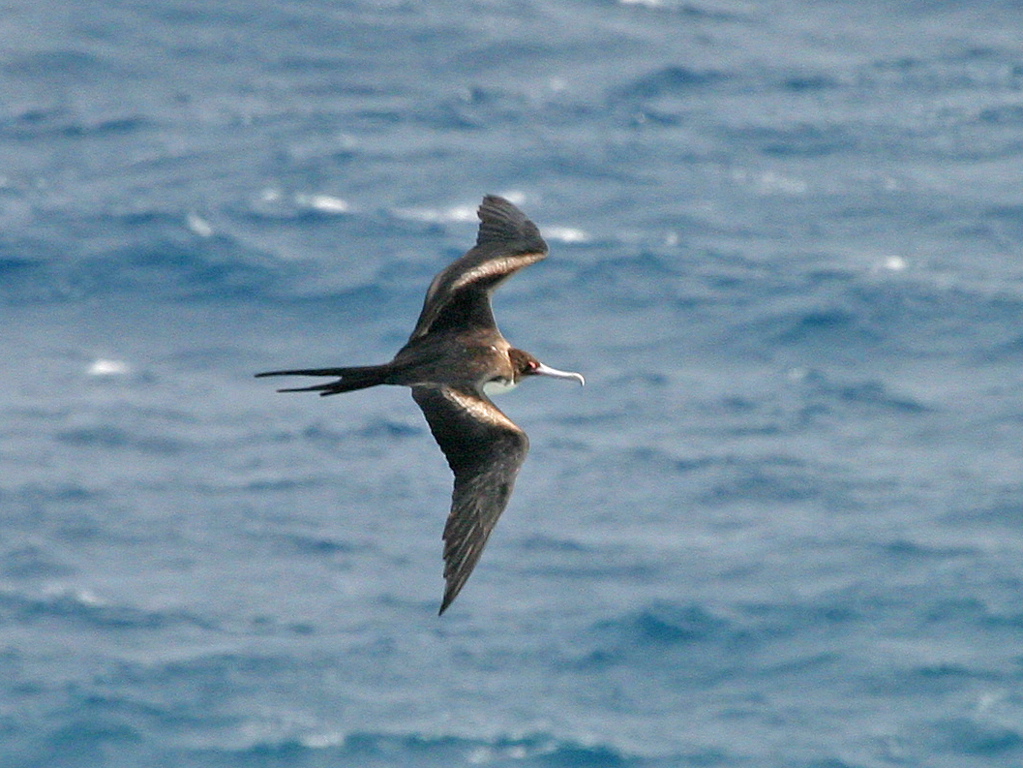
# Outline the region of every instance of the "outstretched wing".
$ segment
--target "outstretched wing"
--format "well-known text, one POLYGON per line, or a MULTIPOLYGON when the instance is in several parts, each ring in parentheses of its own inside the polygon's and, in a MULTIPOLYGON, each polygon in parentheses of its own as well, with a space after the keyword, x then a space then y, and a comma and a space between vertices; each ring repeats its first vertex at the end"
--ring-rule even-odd
POLYGON ((445 591, 440 612, 444 612, 461 590, 478 561, 491 532, 509 500, 516 477, 528 451, 528 439, 525 433, 505 416, 486 396, 445 386, 437 387, 418 386, 412 388, 413 398, 422 410, 455 476, 451 510, 444 529, 445 591))
POLYGON ((480 225, 476 245, 435 277, 427 293, 422 311, 410 340, 448 328, 496 327, 490 303, 490 293, 504 280, 519 270, 546 257, 548 248, 537 227, 513 204, 501 197, 487 194, 478 210, 480 225))

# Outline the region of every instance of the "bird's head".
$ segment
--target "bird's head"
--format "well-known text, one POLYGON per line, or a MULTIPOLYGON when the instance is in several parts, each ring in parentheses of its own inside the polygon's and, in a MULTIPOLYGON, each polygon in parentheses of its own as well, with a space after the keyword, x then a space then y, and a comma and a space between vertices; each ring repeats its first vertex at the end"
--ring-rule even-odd
POLYGON ((516 384, 527 376, 540 375, 549 376, 555 378, 576 380, 581 385, 585 385, 585 379, 580 373, 563 371, 552 368, 544 364, 532 355, 521 350, 513 348, 508 352, 513 366, 516 384))

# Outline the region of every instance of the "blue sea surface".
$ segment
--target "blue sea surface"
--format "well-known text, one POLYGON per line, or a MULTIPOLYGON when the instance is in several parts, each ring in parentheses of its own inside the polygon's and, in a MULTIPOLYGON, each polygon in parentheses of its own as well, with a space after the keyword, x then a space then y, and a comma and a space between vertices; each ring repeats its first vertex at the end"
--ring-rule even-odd
POLYGON ((8 4, 0 14, 0 648, 0 764, 6 768, 267 768, 485 766, 499 768, 958 768, 1023 766, 1023 5, 1005 0, 794 0, 221 0, 46 1, 8 4), (494 308, 508 340, 555 367, 584 372, 588 386, 533 380, 497 401, 533 442, 512 500, 467 588, 442 618, 441 536, 452 477, 407 389, 382 387, 331 398, 277 394, 257 370, 384 363, 407 339, 431 277, 475 241, 475 208, 485 192, 509 196, 540 226, 553 252, 498 291, 494 308))

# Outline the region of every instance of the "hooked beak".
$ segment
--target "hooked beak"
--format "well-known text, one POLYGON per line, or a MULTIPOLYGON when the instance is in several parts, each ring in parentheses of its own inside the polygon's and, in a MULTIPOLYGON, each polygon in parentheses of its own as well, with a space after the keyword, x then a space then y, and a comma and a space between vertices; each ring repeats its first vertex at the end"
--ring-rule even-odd
POLYGON ((532 373, 538 375, 545 375, 555 378, 566 379, 570 379, 578 381, 580 385, 585 385, 585 380, 582 374, 574 372, 561 371, 550 367, 542 363, 538 363, 537 367, 533 369, 532 373))

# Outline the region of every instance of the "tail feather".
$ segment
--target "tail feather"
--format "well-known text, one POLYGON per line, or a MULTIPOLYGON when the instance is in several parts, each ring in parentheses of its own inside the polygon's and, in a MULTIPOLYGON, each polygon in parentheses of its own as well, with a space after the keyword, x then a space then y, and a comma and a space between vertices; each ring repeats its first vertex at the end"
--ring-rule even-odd
POLYGON ((285 370, 259 373, 255 377, 281 376, 286 375, 328 376, 338 376, 338 381, 305 387, 277 389, 278 392, 298 392, 309 391, 318 392, 323 396, 357 390, 387 383, 386 379, 390 371, 389 365, 378 365, 376 366, 367 366, 340 368, 285 370))

